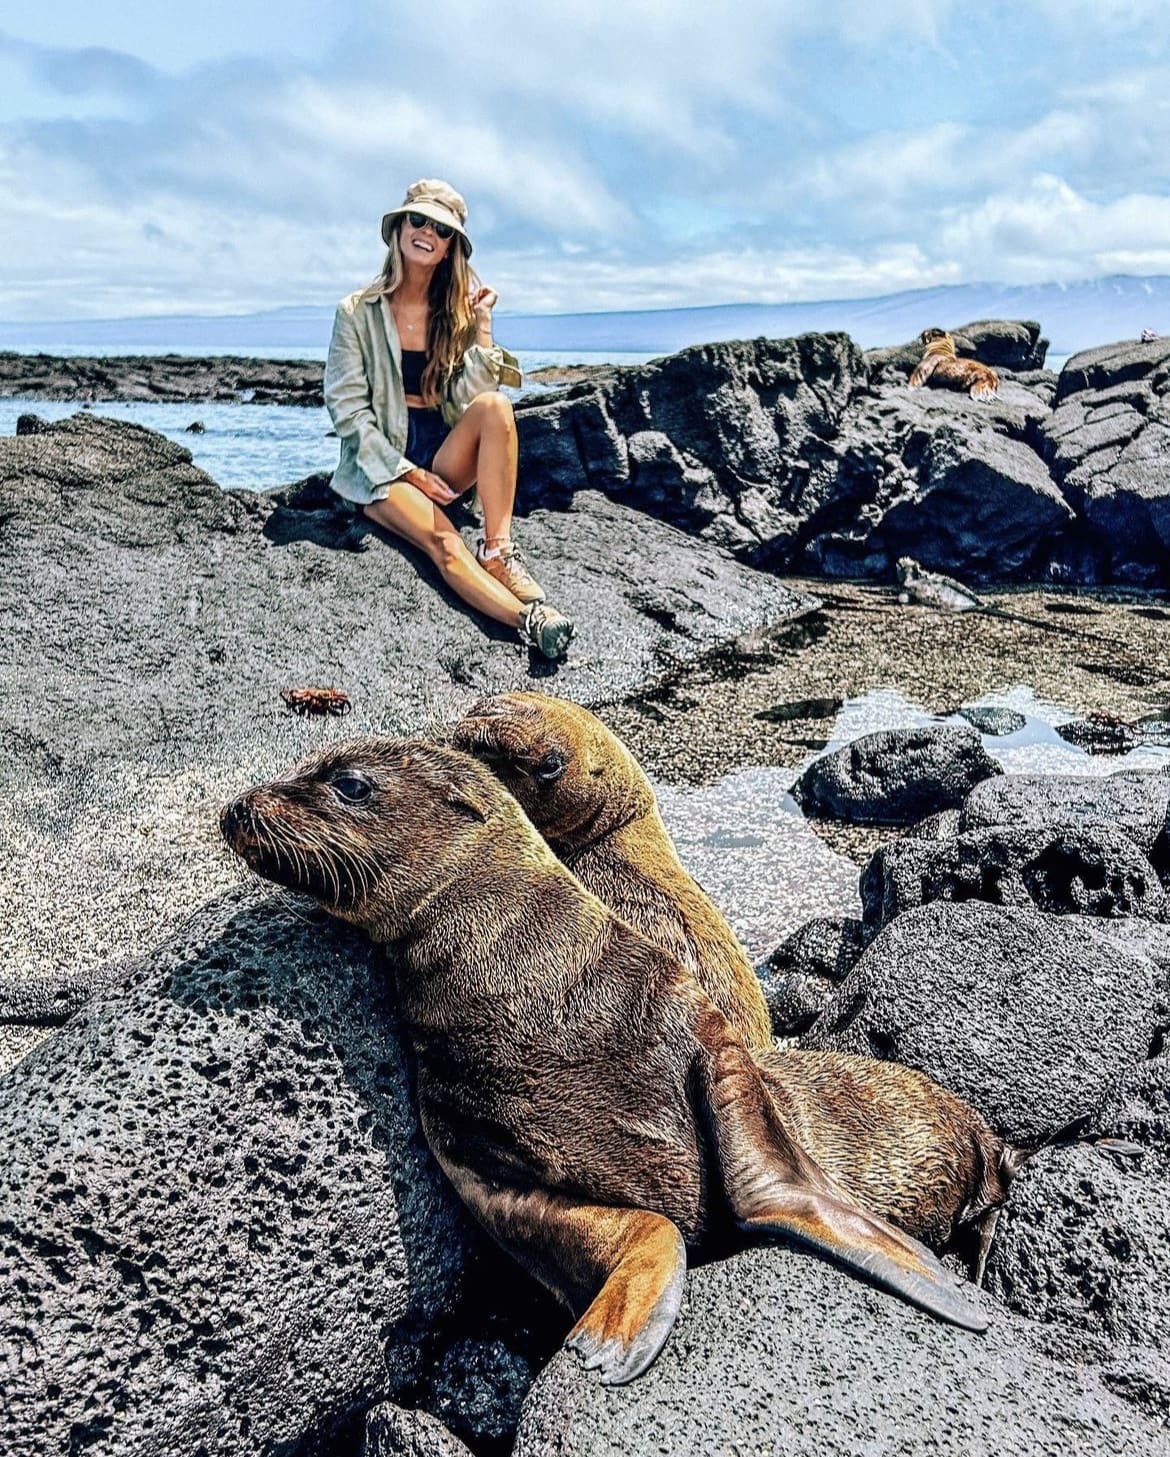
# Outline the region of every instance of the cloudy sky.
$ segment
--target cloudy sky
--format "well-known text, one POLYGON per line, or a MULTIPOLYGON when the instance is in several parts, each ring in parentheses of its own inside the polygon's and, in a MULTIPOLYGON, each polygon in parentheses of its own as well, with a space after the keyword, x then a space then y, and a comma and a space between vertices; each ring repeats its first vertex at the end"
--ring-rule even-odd
POLYGON ((446 176, 467 196, 478 267, 510 311, 550 312, 864 296, 941 283, 1068 281, 1114 273, 1170 273, 1170 37, 1166 0, 792 0, 622 0, 621 5, 589 0, 414 0, 197 0, 50 0, 37 6, 0 0, 0 319, 61 319, 175 312, 239 312, 291 304, 326 304, 368 280, 380 265, 379 216, 416 176, 446 176))

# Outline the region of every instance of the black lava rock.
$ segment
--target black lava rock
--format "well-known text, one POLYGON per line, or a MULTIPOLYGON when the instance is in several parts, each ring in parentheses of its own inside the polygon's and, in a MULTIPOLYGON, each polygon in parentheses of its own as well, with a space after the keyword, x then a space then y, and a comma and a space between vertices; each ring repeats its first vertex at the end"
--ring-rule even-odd
POLYGON ((935 812, 960 805, 976 784, 1003 771, 986 752, 975 730, 941 726, 873 732, 815 761, 795 783, 792 793, 807 812, 856 823, 885 824, 910 824, 935 812))
POLYGON ((1092 929, 1095 922, 973 902, 960 905, 938 902, 905 912, 887 925, 855 965, 800 1045, 883 1057, 912 1066, 966 1098, 1011 1142, 1034 1147, 1092 1112, 1118 1077, 1147 1053, 1167 1018, 1165 970, 1149 958, 1092 929))

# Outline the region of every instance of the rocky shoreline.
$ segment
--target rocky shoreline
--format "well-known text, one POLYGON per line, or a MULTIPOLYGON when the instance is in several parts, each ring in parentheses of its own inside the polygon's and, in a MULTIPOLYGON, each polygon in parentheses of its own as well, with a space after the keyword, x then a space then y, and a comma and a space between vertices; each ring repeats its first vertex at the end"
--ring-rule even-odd
MULTIPOLYGON (((718 521, 747 521, 742 473, 723 510, 696 527, 662 445, 661 492, 549 474, 520 537, 582 629, 571 659, 552 669, 461 611, 417 560, 345 510, 319 477, 262 495, 221 491, 179 447, 142 428, 82 414, 0 441, 0 685, 7 922, 0 930, 0 1134, 10 1155, 0 1178, 0 1372, 14 1457, 58 1451, 379 1454, 818 1452, 1162 1453, 1170 1449, 1165 1202, 1170 1192, 1170 918, 1170 773, 1132 771, 1057 784, 999 772, 974 728, 911 729, 814 762, 800 790, 840 832, 866 834, 861 878, 821 848, 837 887, 857 881, 856 913, 794 917, 769 879, 738 879, 742 908, 780 944, 759 967, 779 1036, 908 1061, 965 1095, 1006 1136, 1045 1145, 1021 1175, 992 1253, 986 1337, 946 1329, 796 1250, 759 1247, 691 1272, 680 1326, 656 1366, 633 1386, 606 1391, 558 1350, 565 1317, 480 1235, 438 1174, 421 1140, 384 968, 361 939, 297 898, 246 884, 215 833, 216 806, 324 740, 359 733, 439 732, 483 692, 533 685, 598 707, 657 773, 702 782, 738 764, 804 762, 834 699, 867 682, 934 681, 948 705, 984 680, 1066 670, 1076 707, 1137 714, 1168 705, 1163 609, 1149 595, 992 594, 1018 614, 955 617, 891 601, 889 589, 782 580, 753 562, 764 540, 721 540, 718 521), (333 682, 352 696, 345 721, 291 718, 278 694, 292 682, 333 682)), ((724 442, 734 420, 762 453, 761 405, 792 458, 817 455, 797 423, 837 407, 824 381, 853 357, 832 340, 714 347, 519 405, 524 440, 637 464, 650 448, 620 425, 634 375, 665 440, 707 418, 694 371, 721 378, 724 442)), ((733 786, 693 849, 709 856, 786 834, 733 786)), ((1143 355, 1120 388, 1150 392, 1140 458, 1155 459, 1164 395, 1143 355)), ((875 362, 848 408, 894 408, 877 371, 903 365, 875 362)), ((1116 389, 1116 360, 1077 365, 1086 390, 1116 389)), ((969 408, 967 400, 932 396, 917 429, 969 408)), ((1013 346, 1026 376, 1041 345, 1025 328, 1013 346)), ((1054 377, 1016 385, 1040 404, 1054 377)), ((823 460, 846 458, 828 430, 823 460)))
POLYGON ((264 405, 323 406, 323 365, 317 361, 281 361, 228 356, 194 357, 181 355, 61 356, 0 351, 0 398, 88 403, 108 401, 147 402, 209 402, 264 405))

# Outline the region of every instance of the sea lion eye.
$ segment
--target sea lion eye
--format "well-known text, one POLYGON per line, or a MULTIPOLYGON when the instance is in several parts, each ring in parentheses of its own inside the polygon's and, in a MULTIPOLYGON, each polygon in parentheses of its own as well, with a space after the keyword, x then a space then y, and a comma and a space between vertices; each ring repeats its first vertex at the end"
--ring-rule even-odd
POLYGON ((534 777, 549 784, 559 778, 564 772, 567 766, 567 758, 561 750, 553 749, 546 753, 534 768, 534 777))
POLYGON ((330 781, 331 786, 340 797, 350 803, 360 803, 368 799, 373 794, 373 787, 367 779, 352 773, 342 773, 330 781))

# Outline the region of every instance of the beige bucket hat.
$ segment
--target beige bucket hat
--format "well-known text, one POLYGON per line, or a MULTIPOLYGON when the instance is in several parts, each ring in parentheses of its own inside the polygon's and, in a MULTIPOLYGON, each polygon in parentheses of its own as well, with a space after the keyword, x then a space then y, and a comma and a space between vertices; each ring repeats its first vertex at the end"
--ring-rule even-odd
POLYGON ((408 187, 403 203, 383 216, 381 227, 383 240, 389 245, 394 219, 408 212, 416 212, 435 222, 446 224, 462 237, 467 255, 472 253, 472 244, 465 230, 467 207, 463 197, 444 181, 437 179, 423 179, 413 183, 408 187))

